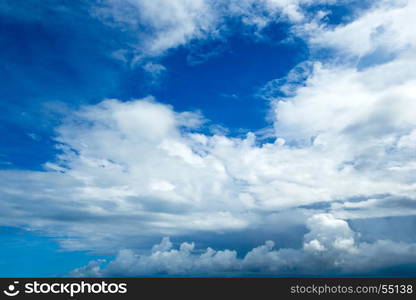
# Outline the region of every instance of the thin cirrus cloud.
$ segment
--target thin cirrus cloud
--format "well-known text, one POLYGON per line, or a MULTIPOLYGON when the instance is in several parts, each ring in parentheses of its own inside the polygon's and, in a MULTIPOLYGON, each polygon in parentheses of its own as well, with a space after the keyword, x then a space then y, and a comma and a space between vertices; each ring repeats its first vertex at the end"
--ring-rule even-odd
POLYGON ((236 14, 249 26, 284 20, 293 24, 292 33, 304 39, 313 50, 329 47, 337 54, 347 58, 345 62, 333 58, 319 60, 313 56, 285 79, 273 80, 260 91, 269 101, 274 141, 261 143, 251 131, 244 137, 233 137, 205 131, 203 114, 192 112, 178 112, 150 97, 126 102, 108 98, 99 104, 85 106, 69 115, 56 130, 56 146, 61 150, 56 159, 45 164, 45 172, 9 170, 0 172, 4 187, 0 192, 1 224, 43 230, 61 237, 61 247, 71 250, 119 251, 117 257, 106 265, 97 260, 72 272, 73 276, 95 276, 163 274, 271 273, 275 272, 302 273, 325 271, 350 273, 364 272, 405 263, 415 263, 415 245, 387 238, 370 242, 361 239, 360 234, 351 229, 347 221, 358 218, 410 216, 415 214, 416 150, 416 59, 411 17, 415 12, 415 3, 383 1, 362 12, 347 24, 327 25, 323 13, 310 17, 303 9, 314 1, 269 1, 255 5, 252 1, 233 2, 221 1, 126 1, 121 7, 119 1, 105 1, 103 6, 94 8, 93 14, 113 26, 139 26, 143 21, 150 29, 145 40, 146 55, 158 56, 195 38, 203 39, 220 33, 221 18, 236 14), (146 255, 135 252, 147 248, 152 237, 187 238, 193 241, 202 233, 220 233, 226 236, 238 232, 285 226, 286 222, 305 225, 307 230, 300 248, 283 248, 271 241, 252 249, 242 258, 233 250, 197 250, 194 243, 183 243, 176 250, 169 238, 165 238, 146 255), (392 54, 388 60, 376 59, 384 51, 392 54), (294 215, 293 219, 273 217, 282 213, 294 215), (166 9, 163 14, 157 14, 162 3, 166 9), (365 57, 366 68, 358 67, 365 57), (258 10, 266 10, 268 14, 257 15, 258 10))

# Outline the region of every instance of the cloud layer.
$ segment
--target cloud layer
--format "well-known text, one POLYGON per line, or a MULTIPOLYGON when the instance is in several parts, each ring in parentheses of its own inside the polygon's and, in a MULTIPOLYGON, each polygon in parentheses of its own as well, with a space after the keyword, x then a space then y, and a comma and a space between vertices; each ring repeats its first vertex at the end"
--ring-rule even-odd
POLYGON ((237 251, 225 249, 217 251, 213 249, 197 250, 194 243, 181 243, 179 247, 175 248, 169 238, 165 237, 160 243, 154 246, 149 254, 137 254, 130 250, 121 250, 115 259, 102 267, 105 261, 101 260, 91 262, 87 265, 72 271, 71 276, 82 277, 160 275, 198 275, 209 276, 233 274, 237 274, 249 276, 255 274, 272 275, 309 274, 351 274, 376 270, 407 263, 414 263, 416 258, 416 244, 396 243, 389 240, 379 240, 373 243, 365 243, 359 242, 357 233, 351 230, 347 223, 328 214, 317 214, 306 221, 309 231, 304 237, 303 249, 275 249, 274 241, 266 241, 264 245, 259 246, 251 250, 242 258, 238 257, 237 251))

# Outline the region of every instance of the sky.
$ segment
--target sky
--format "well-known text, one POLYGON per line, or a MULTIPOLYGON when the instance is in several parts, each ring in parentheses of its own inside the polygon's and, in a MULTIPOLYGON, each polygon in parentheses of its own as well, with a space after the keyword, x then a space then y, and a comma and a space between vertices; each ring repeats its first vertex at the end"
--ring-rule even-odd
POLYGON ((411 0, 174 0, 44 0, 0 0, 0 250, 0 277, 42 277, 239 276, 416 276, 416 36, 415 27, 416 2, 411 0))

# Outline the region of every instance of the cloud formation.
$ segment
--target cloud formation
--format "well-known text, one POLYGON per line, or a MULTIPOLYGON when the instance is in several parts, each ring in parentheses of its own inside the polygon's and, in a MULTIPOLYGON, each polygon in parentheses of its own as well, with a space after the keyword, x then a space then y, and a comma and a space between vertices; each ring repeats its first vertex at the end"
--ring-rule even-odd
MULTIPOLYGON (((179 0, 175 1, 163 0, 105 0, 97 3, 90 8, 91 14, 109 26, 131 33, 134 56, 133 63, 149 57, 155 57, 165 54, 168 50, 185 45, 193 41, 216 40, 226 39, 232 29, 229 26, 230 21, 237 20, 243 24, 246 28, 250 28, 256 32, 255 36, 259 37, 262 30, 270 24, 279 22, 291 25, 305 25, 315 21, 317 17, 323 16, 324 12, 318 9, 316 14, 308 12, 308 8, 335 4, 334 0, 244 0, 240 1, 220 0, 179 0)), ((347 4, 350 0, 343 0, 347 4)))
MULTIPOLYGON (((334 25, 325 24, 324 18, 307 17, 301 8, 316 1, 261 1, 258 5, 251 1, 232 2, 186 1, 132 1, 122 2, 111 0, 93 12, 114 26, 140 26, 144 21, 151 29, 144 49, 155 56, 195 38, 215 34, 220 15, 212 12, 214 6, 228 16, 237 15, 249 26, 257 26, 283 17, 293 24, 293 32, 307 41, 312 49, 330 48, 336 55, 326 61, 310 58, 285 78, 275 79, 261 91, 271 104, 271 142, 262 142, 251 131, 244 137, 233 137, 207 130, 203 115, 195 112, 180 112, 149 97, 125 102, 115 99, 107 99, 95 105, 85 106, 67 116, 56 130, 55 142, 60 153, 55 160, 46 163, 44 171, 1 170, 0 221, 2 225, 36 229, 59 237, 63 248, 71 250, 121 251, 115 260, 103 269, 97 261, 73 273, 95 276, 158 273, 176 274, 259 271, 264 272, 325 269, 352 272, 375 268, 383 260, 384 266, 415 261, 415 244, 393 242, 387 239, 368 243, 359 239, 346 220, 358 218, 415 215, 416 187, 416 98, 416 46, 410 19, 416 9, 413 2, 401 1, 399 6, 391 1, 382 1, 346 24, 334 25), (193 243, 183 243, 177 250, 167 238, 147 256, 137 255, 135 250, 148 247, 155 237, 190 237, 192 241, 201 233, 227 234, 284 226, 291 222, 306 225, 309 231, 304 237, 303 248, 275 249, 272 241, 255 248, 240 259, 235 250, 216 251, 209 249, 199 254, 193 243), (335 56, 346 53, 347 61, 338 62, 335 56), (359 30, 358 43, 352 38, 359 30), (279 218, 286 213, 294 218, 279 218), (257 14, 266 9, 268 14, 257 14)), ((151 72, 163 72, 163 66, 149 63, 144 66, 151 72)))
POLYGON ((149 254, 137 254, 133 251, 125 249, 120 251, 115 259, 104 266, 105 260, 91 261, 87 266, 73 270, 71 275, 77 277, 135 276, 152 275, 202 275, 206 276, 234 274, 247 275, 259 274, 270 275, 308 274, 310 272, 319 272, 327 274, 352 274, 366 271, 366 272, 407 263, 414 263, 416 258, 416 244, 396 243, 389 240, 379 240, 373 243, 360 243, 357 235, 344 220, 338 219, 329 214, 317 214, 306 221, 309 231, 304 237, 303 249, 275 249, 274 241, 267 241, 262 245, 252 249, 244 257, 239 258, 236 250, 216 250, 209 248, 203 250, 196 249, 194 243, 183 242, 176 249, 168 237, 163 238, 161 242, 153 247, 149 254))

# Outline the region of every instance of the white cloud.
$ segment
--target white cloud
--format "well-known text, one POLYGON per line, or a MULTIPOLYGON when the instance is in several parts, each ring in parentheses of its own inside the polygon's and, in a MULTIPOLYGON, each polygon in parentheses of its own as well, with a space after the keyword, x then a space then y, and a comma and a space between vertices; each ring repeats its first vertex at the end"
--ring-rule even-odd
POLYGON ((163 65, 156 63, 150 62, 148 62, 144 64, 142 68, 149 76, 151 80, 151 84, 158 84, 161 78, 165 73, 167 69, 163 65))
POLYGON ((140 44, 137 46, 142 49, 141 54, 145 54, 149 56, 156 56, 171 48, 184 44, 195 38, 199 38, 206 37, 211 34, 215 34, 216 16, 211 7, 205 0, 180 0, 176 1, 158 0, 130 0, 126 1, 112 0, 107 0, 92 8, 92 14, 99 18, 108 25, 124 28, 125 30, 134 32, 140 36, 140 44))
POLYGON ((238 258, 237 251, 228 249, 216 251, 211 248, 197 250, 194 243, 182 243, 178 248, 174 248, 169 238, 164 237, 160 244, 154 246, 149 254, 137 254, 133 251, 124 249, 119 252, 116 258, 104 267, 99 267, 104 261, 91 261, 88 265, 74 270, 70 275, 79 277, 90 276, 115 276, 119 275, 130 276, 165 274, 170 275, 193 275, 202 274, 206 276, 225 274, 251 274, 256 271, 264 274, 287 275, 292 273, 305 274, 311 270, 317 270, 317 265, 320 272, 336 272, 350 274, 358 272, 378 270, 399 264, 416 262, 416 244, 397 243, 387 240, 378 240, 371 244, 360 242, 357 234, 351 230, 347 222, 327 214, 320 214, 312 217, 308 220, 307 224, 310 231, 305 235, 303 249, 275 249, 275 243, 270 241, 249 251, 243 258, 238 258))
POLYGON ((147 47, 151 53, 158 53, 164 49, 168 49, 187 42, 191 39, 200 37, 208 32, 215 21, 215 15, 210 12, 210 7, 202 0, 192 0, 170 1, 160 0, 156 1, 152 0, 146 1, 136 1, 142 19, 145 24, 150 26, 156 33, 155 38, 150 41, 147 47))
MULTIPOLYGON (((129 39, 133 40, 129 43, 134 53, 133 65, 147 57, 153 57, 163 55, 170 49, 189 44, 189 42, 196 40, 222 39, 227 37, 230 29, 226 23, 231 19, 236 19, 249 28, 254 28, 257 37, 261 34, 261 30, 271 23, 278 22, 284 22, 292 25, 307 24, 316 17, 306 11, 308 7, 325 4, 335 4, 334 0, 244 0, 240 1, 220 0, 129 0, 125 1, 117 0, 104 0, 91 7, 91 14, 109 26, 119 28, 128 33, 129 39)), ((114 57, 126 61, 126 48, 114 52, 114 57)))
POLYGON ((407 50, 416 46, 416 32, 412 29, 413 17, 416 12, 416 5, 414 1, 403 0, 399 1, 376 1, 370 10, 364 10, 360 16, 347 24, 331 28, 322 23, 316 24, 311 23, 299 30, 310 34, 309 43, 314 46, 335 48, 338 52, 344 55, 351 55, 361 57, 371 54, 375 55, 387 54, 391 54, 407 50))

